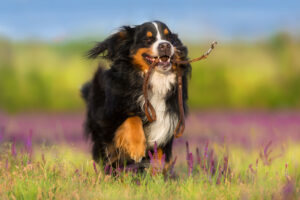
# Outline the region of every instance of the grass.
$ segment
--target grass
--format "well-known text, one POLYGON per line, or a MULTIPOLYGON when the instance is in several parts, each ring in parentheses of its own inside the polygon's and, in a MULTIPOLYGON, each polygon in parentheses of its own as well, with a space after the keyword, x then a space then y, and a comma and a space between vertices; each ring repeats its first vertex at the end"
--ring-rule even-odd
MULTIPOLYGON (((120 172, 117 177, 104 173, 103 169, 97 165, 90 159, 90 155, 77 150, 73 147, 63 145, 46 147, 38 146, 31 147, 31 143, 27 141, 25 146, 12 143, 1 143, 0 174, 0 199, 290 199, 298 199, 300 194, 300 173, 299 166, 300 146, 296 143, 289 143, 283 148, 266 145, 262 150, 246 150, 242 148, 231 147, 225 151, 223 147, 214 144, 209 146, 207 153, 213 149, 216 161, 216 173, 211 173, 198 164, 193 148, 189 153, 193 155, 192 172, 189 176, 188 170, 191 165, 187 165, 183 159, 175 165, 176 178, 167 178, 161 173, 154 174, 150 171, 143 174, 136 174, 132 172, 120 172), (222 169, 225 157, 228 157, 228 175, 223 177, 218 181, 218 170, 222 169)), ((199 156, 205 160, 205 146, 199 148, 204 150, 199 156)), ((206 158, 211 159, 211 155, 207 154, 206 158)), ((208 161, 205 166, 210 166, 208 161)))

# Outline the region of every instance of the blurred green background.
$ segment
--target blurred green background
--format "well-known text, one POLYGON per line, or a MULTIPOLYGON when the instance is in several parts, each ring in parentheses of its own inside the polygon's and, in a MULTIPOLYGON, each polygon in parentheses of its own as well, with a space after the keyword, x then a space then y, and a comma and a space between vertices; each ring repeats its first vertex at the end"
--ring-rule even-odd
POLYGON ((97 66, 97 61, 87 60, 84 56, 85 52, 94 45, 96 41, 100 41, 119 26, 126 24, 137 24, 154 19, 159 19, 171 25, 171 29, 183 36, 183 42, 188 46, 191 58, 200 56, 208 49, 211 41, 216 40, 220 42, 208 59, 193 64, 192 76, 189 86, 189 104, 194 109, 289 109, 300 108, 300 45, 298 29, 293 29, 269 26, 281 18, 290 23, 293 28, 297 21, 292 17, 299 16, 297 9, 292 9, 296 1, 291 1, 291 5, 284 7, 277 1, 269 7, 269 12, 263 12, 263 7, 269 4, 262 5, 248 1, 230 6, 224 5, 220 2, 218 6, 208 3, 204 5, 193 2, 194 6, 167 5, 173 12, 161 14, 150 9, 146 9, 135 1, 130 1, 123 10, 111 6, 108 2, 100 8, 92 5, 87 8, 78 3, 69 8, 75 12, 63 14, 69 4, 60 5, 57 0, 52 4, 43 4, 32 0, 32 4, 19 1, 11 1, 14 3, 6 3, 0 15, 0 74, 0 109, 9 112, 32 111, 77 111, 85 108, 80 96, 79 89, 83 83, 90 79, 97 66), (86 16, 77 10, 90 12, 92 16, 103 17, 103 20, 97 18, 98 22, 92 20, 91 16, 86 16), (197 9, 203 9, 204 15, 208 14, 205 19, 198 14, 197 9), (2 30, 15 30, 1 32, 1 25, 14 28, 2 30), (136 21, 135 17, 140 14, 139 9, 144 9, 143 15, 136 21), (56 25, 61 23, 65 29, 56 31, 56 25), (179 9, 184 9, 184 15, 176 16, 179 9), (21 3, 24 7, 14 8, 9 7, 21 3), (211 18, 216 16, 205 24, 197 23, 211 18), (213 14, 214 9, 222 11, 219 15, 213 14), (99 12, 106 7, 110 8, 104 13, 99 12), (109 11, 119 11, 118 13, 108 14, 109 11), (104 26, 99 21, 107 22, 104 26), (112 21, 111 16, 118 17, 112 21), (191 20, 186 24, 184 19, 191 20), (212 26, 208 32, 208 24, 212 26), (47 12, 41 13, 47 8, 47 12), (75 20, 69 20, 75 16, 75 20), (79 18, 85 19, 80 22, 79 18), (93 8, 92 12, 88 8, 93 8), (86 22, 90 22, 88 27, 86 22))
MULTIPOLYGON (((286 34, 277 34, 264 41, 251 42, 230 42, 220 43, 207 60, 199 62, 193 64, 192 76, 189 87, 190 91, 190 104, 192 108, 285 108, 300 107, 300 44, 298 40, 293 39, 286 34)), ((90 39, 52 43, 34 41, 16 42, 3 38, 0 41, 0 107, 12 112, 19 111, 37 110, 70 111, 82 109, 83 103, 79 96, 80 86, 91 77, 97 66, 97 61, 87 60, 84 56, 85 51, 94 46, 90 39)), ((187 43, 191 58, 199 56, 209 48, 209 42, 196 44, 187 43)))

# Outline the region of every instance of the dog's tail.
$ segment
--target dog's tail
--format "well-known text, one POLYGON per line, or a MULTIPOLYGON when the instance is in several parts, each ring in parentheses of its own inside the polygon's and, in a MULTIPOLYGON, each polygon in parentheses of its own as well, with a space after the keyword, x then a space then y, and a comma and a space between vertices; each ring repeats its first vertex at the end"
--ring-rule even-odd
POLYGON ((89 96, 91 89, 91 82, 87 82, 81 87, 80 91, 81 93, 81 97, 86 101, 84 102, 88 102, 89 96))

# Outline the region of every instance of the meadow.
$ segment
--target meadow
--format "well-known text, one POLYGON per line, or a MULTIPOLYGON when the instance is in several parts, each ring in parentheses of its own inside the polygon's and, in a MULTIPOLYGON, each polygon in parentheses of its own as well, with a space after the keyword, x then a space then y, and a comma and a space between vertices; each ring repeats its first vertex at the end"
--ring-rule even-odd
MULTIPOLYGON (((91 78, 98 65, 98 60, 92 61, 85 58, 85 52, 101 39, 89 39, 54 41, 15 41, 5 38, 0 38, 0 195, 0 199, 188 199, 300 199, 300 193, 300 61, 299 57, 300 47, 299 39, 280 33, 263 40, 220 42, 208 59, 193 64, 192 75, 189 84, 189 96, 190 114, 186 123, 186 130, 182 138, 174 140, 173 161, 168 172, 163 171, 165 160, 157 159, 157 155, 151 155, 151 167, 144 173, 137 173, 133 166, 113 170, 108 166, 102 166, 92 160, 90 153, 90 141, 83 137, 84 103, 80 97, 79 90, 82 84, 91 78)), ((187 42, 191 59, 200 56, 207 50, 211 41, 187 42)))
POLYGON ((82 126, 83 114, 38 114, 14 115, 0 114, 0 178, 0 199, 148 199, 298 199, 300 195, 300 167, 299 163, 300 149, 299 143, 300 117, 299 113, 293 112, 230 112, 201 112, 191 114, 187 122, 187 130, 182 138, 175 140, 174 152, 172 165, 168 173, 163 173, 164 160, 157 160, 154 153, 150 168, 143 174, 136 173, 134 168, 112 170, 109 166, 102 166, 95 163, 89 153, 89 143, 82 136, 82 126))

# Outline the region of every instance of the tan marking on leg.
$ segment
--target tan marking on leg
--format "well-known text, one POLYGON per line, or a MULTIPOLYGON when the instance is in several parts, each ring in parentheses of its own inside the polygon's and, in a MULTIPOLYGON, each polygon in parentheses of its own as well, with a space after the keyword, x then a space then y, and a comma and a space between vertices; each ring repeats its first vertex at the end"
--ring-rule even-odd
POLYGON ((132 159, 137 162, 141 161, 141 159, 145 156, 146 146, 146 140, 145 135, 143 130, 142 121, 138 116, 133 116, 135 117, 130 117, 125 120, 117 130, 115 136, 114 141, 116 148, 123 152, 132 159))

